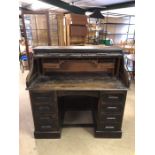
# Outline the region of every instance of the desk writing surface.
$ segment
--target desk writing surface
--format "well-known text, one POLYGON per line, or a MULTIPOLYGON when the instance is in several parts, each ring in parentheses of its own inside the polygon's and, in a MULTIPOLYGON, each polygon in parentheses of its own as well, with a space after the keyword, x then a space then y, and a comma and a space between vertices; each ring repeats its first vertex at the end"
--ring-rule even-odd
POLYGON ((29 88, 29 89, 36 90, 119 90, 126 90, 126 88, 122 82, 115 77, 109 76, 91 75, 79 76, 81 75, 72 75, 66 76, 64 75, 58 76, 52 75, 54 76, 47 77, 41 76, 36 79, 29 88))

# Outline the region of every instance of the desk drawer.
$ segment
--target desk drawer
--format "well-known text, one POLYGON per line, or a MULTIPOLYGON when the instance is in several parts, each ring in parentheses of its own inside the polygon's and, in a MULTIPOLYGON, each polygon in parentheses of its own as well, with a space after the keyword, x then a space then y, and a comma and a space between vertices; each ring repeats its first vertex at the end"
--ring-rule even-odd
POLYGON ((122 115, 118 114, 117 115, 109 114, 100 113, 99 116, 100 121, 103 123, 120 123, 122 120, 122 115))
POLYGON ((58 121, 53 121, 52 123, 44 125, 37 125, 36 128, 37 131, 54 131, 58 129, 58 121))
POLYGON ((107 114, 105 113, 114 114, 120 113, 119 114, 123 112, 123 106, 120 104, 102 104, 101 107, 100 112, 107 114))
POLYGON ((39 125, 40 124, 43 125, 50 124, 54 121, 58 120, 58 117, 57 113, 45 114, 40 114, 36 113, 35 115, 35 119, 39 125))
POLYGON ((115 92, 117 93, 101 93, 101 100, 105 103, 124 103, 125 99, 125 94, 123 93, 119 93, 115 92))
POLYGON ((35 111, 35 112, 40 113, 52 113, 57 111, 56 105, 38 105, 40 106, 36 106, 34 107, 35 111))
POLYGON ((100 129, 98 130, 109 131, 114 131, 121 130, 121 123, 100 123, 98 127, 100 129))
POLYGON ((37 105, 44 104, 53 104, 57 102, 57 100, 56 96, 54 92, 45 92, 47 93, 43 92, 32 92, 30 93, 31 99, 33 104, 37 105))

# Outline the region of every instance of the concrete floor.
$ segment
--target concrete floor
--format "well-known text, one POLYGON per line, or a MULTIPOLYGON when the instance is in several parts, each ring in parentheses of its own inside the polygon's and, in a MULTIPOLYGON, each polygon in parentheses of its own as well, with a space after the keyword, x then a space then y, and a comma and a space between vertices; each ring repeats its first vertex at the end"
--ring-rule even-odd
POLYGON ((123 129, 123 135, 121 139, 98 139, 94 138, 93 129, 91 128, 64 128, 62 131, 61 139, 33 139, 33 123, 31 111, 29 98, 28 91, 25 90, 25 79, 27 75, 27 70, 23 73, 20 72, 20 95, 19 102, 20 120, 19 138, 20 136, 19 142, 20 150, 19 154, 22 155, 78 155, 134 155, 134 137, 135 139, 134 132, 134 119, 135 115, 134 98, 135 100, 134 91, 134 84, 132 84, 130 89, 129 89, 127 97, 125 110, 122 131, 123 129))

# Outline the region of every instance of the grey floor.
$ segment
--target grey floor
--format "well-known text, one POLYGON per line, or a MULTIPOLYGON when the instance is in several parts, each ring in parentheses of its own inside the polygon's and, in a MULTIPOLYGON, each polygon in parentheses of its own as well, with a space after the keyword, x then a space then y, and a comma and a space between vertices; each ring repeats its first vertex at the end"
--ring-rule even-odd
POLYGON ((19 138, 20 136, 19 142, 20 150, 19 154, 22 155, 134 155, 134 137, 135 139, 134 130, 134 126, 135 119, 134 121, 135 113, 134 104, 135 100, 134 91, 134 84, 132 84, 128 92, 125 109, 123 124, 122 131, 123 129, 123 135, 121 139, 98 139, 94 138, 93 132, 93 128, 63 128, 62 132, 61 139, 33 139, 33 123, 31 111, 29 98, 28 91, 25 90, 25 80, 28 72, 26 71, 23 73, 20 72, 20 95, 19 102, 20 120, 19 138))

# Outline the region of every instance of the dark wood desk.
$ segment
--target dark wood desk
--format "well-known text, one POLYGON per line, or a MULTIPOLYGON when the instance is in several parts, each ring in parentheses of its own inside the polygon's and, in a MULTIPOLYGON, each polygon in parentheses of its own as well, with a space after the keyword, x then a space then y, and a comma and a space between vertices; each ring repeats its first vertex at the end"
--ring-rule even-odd
POLYGON ((121 129, 125 104, 127 89, 129 82, 127 74, 124 68, 122 49, 114 48, 107 48, 85 47, 77 47, 38 47, 34 49, 33 65, 27 79, 27 89, 29 90, 35 129, 34 134, 35 138, 60 138, 61 134, 61 129, 64 125, 63 123, 64 113, 68 110, 72 109, 77 110, 91 110, 92 112, 94 121, 92 125, 95 131, 95 137, 110 138, 119 138, 123 135, 121 129))

